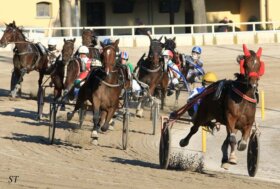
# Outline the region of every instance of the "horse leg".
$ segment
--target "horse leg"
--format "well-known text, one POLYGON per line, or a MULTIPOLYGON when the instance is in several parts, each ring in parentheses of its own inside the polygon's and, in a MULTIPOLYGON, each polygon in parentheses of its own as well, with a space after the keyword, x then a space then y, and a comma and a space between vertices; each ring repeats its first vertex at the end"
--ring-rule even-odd
POLYGON ((21 83, 23 80, 23 76, 25 75, 26 71, 25 69, 17 70, 17 69, 13 71, 11 81, 11 93, 10 93, 13 99, 14 98, 15 98, 17 94, 17 93, 20 89, 21 85, 21 83))
POLYGON ((92 142, 95 145, 99 144, 98 143, 98 131, 100 127, 99 123, 100 117, 100 101, 98 99, 94 98, 93 97, 93 102, 92 106, 93 112, 93 129, 91 134, 92 142))
POLYGON ((106 119, 104 124, 102 125, 101 129, 104 133, 105 132, 109 129, 109 123, 115 112, 117 108, 118 107, 112 107, 114 108, 110 108, 108 111, 106 119))
POLYGON ((242 151, 244 151, 247 147, 247 141, 250 135, 251 130, 252 126, 253 125, 249 126, 245 127, 246 128, 242 130, 242 137, 240 141, 238 141, 238 143, 237 150, 242 151))
POLYGON ((143 110, 142 105, 144 98, 145 97, 141 97, 139 100, 138 105, 136 111, 136 117, 142 118, 143 116, 143 110))
POLYGON ((180 140, 180 143, 179 143, 181 147, 184 147, 188 145, 189 143, 189 141, 192 136, 193 135, 197 132, 199 128, 199 124, 198 123, 194 123, 194 125, 192 126, 190 131, 188 135, 184 138, 180 140))
POLYGON ((161 93, 161 110, 163 110, 165 105, 165 100, 167 88, 163 88, 161 91, 162 95, 161 93))
POLYGON ((174 107, 177 107, 178 105, 178 101, 180 93, 181 88, 179 88, 175 90, 175 102, 174 107))
POLYGON ((227 135, 227 136, 223 143, 221 148, 223 156, 222 157, 222 163, 221 167, 225 169, 229 169, 228 158, 229 160, 228 155, 229 140, 230 136, 229 131, 227 135))
MULTIPOLYGON (((75 113, 76 112, 84 106, 84 102, 86 101, 86 97, 84 92, 82 91, 80 91, 77 99, 76 102, 74 110, 71 112, 67 112, 67 120, 70 121, 73 117, 75 113)), ((82 90, 82 89, 83 88, 79 89, 82 90)))

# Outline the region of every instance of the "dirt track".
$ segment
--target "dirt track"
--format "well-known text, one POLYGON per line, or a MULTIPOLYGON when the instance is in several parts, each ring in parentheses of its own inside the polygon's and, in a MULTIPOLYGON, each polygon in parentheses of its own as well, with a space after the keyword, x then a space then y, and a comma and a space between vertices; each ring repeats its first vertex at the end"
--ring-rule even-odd
MULTIPOLYGON (((220 148, 225 137, 224 128, 214 136, 208 135, 207 151, 205 155, 205 174, 188 171, 163 170, 159 168, 158 158, 159 132, 159 127, 155 136, 151 135, 152 130, 147 111, 143 120, 132 117, 130 124, 129 146, 127 151, 121 150, 121 121, 116 121, 116 129, 100 136, 99 146, 94 146, 89 143, 90 139, 91 118, 90 114, 82 130, 73 132, 72 128, 77 125, 77 118, 70 123, 65 122, 65 113, 61 112, 55 137, 55 145, 48 145, 48 118, 44 117, 43 121, 39 122, 35 120, 36 112, 36 101, 29 98, 29 94, 36 94, 38 73, 33 72, 25 77, 23 88, 26 98, 15 101, 10 101, 8 96, 9 84, 12 66, 11 61, 12 53, 0 53, 0 118, 1 122, 0 131, 0 160, 0 188, 142 188, 216 188, 244 188, 249 189, 280 188, 280 164, 278 160, 280 155, 279 135, 280 131, 279 125, 280 117, 279 87, 280 83, 279 78, 280 64, 279 45, 263 45, 263 59, 266 64, 266 73, 261 79, 259 89, 265 91, 266 114, 265 120, 261 121, 259 108, 256 119, 261 124, 261 158, 256 178, 248 178, 246 168, 246 152, 238 152, 239 164, 226 171, 220 168, 221 153, 220 148), (10 183, 10 176, 18 176, 17 182, 10 183)), ((241 45, 236 46, 211 46, 203 47, 203 58, 206 71, 215 71, 220 78, 232 78, 234 73, 240 69, 235 63, 235 56, 241 53, 241 45)), ((200 153, 201 138, 199 134, 193 137, 189 146, 183 149, 178 147, 178 142, 189 130, 189 126, 181 124, 176 124, 173 131, 173 151, 182 151, 186 153, 200 153)), ((147 48, 141 49, 129 49, 131 62, 135 62, 147 48)), ((174 97, 168 97, 168 106, 162 114, 168 114, 173 107, 174 97)), ((177 48, 181 52, 189 52, 191 47, 177 48)), ((179 105, 184 105, 186 95, 181 95, 179 105)), ((43 109, 46 116, 49 110, 48 103, 43 109)), ((249 45, 250 49, 257 50, 258 45, 249 45)))

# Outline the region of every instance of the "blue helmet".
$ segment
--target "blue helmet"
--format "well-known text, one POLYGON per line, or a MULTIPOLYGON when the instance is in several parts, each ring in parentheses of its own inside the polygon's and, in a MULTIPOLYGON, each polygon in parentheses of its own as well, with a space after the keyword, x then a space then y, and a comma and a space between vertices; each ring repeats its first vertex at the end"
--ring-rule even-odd
POLYGON ((110 38, 107 38, 103 40, 103 44, 106 45, 110 45, 112 42, 110 38))
POLYGON ((128 60, 129 57, 127 52, 124 51, 120 53, 121 60, 122 59, 128 60))
POLYGON ((201 54, 202 50, 201 47, 197 46, 195 46, 192 48, 192 52, 197 52, 195 53, 201 54))

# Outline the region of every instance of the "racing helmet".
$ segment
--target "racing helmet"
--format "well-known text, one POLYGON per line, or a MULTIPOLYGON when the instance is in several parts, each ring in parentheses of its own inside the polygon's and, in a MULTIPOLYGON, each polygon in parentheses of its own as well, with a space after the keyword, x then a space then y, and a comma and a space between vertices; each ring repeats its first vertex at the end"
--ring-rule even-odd
POLYGON ((162 54, 164 56, 168 56, 172 58, 173 58, 173 54, 172 51, 168 50, 164 50, 162 54))
POLYGON ((192 52, 197 52, 195 53, 201 54, 202 50, 201 47, 197 46, 195 46, 192 48, 192 52))
POLYGON ((217 81, 218 81, 217 75, 213 72, 208 72, 203 76, 202 81, 204 83, 209 83, 207 84, 213 83, 217 81))
POLYGON ((121 60, 122 59, 128 60, 129 57, 127 52, 124 51, 120 53, 121 60))
POLYGON ((109 38, 107 38, 103 40, 103 44, 106 45, 106 46, 111 44, 112 42, 113 41, 109 38))
POLYGON ((57 45, 57 43, 56 39, 52 38, 51 37, 48 41, 48 45, 55 46, 57 45))
POLYGON ((81 46, 78 51, 81 55, 81 53, 85 54, 88 54, 89 52, 89 51, 88 47, 84 46, 81 46))

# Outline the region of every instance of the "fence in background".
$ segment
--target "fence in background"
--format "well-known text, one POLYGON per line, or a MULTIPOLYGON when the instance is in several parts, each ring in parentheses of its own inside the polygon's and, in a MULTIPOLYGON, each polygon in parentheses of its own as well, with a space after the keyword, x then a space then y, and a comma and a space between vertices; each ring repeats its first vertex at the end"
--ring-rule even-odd
MULTIPOLYGON (((28 27, 24 28, 25 34, 27 38, 35 42, 39 41, 46 45, 47 41, 50 37, 54 37, 58 39, 60 46, 63 42, 62 38, 76 38, 77 40, 76 44, 80 44, 81 37, 80 35, 83 28, 90 29, 94 29, 98 35, 100 41, 107 37, 114 39, 120 38, 120 47, 138 47, 149 46, 149 37, 142 35, 134 35, 137 28, 144 28, 149 29, 153 37, 159 37, 163 35, 168 37, 172 37, 176 36, 176 41, 178 46, 201 45, 237 44, 245 43, 249 44, 260 43, 280 43, 280 21, 278 22, 246 22, 238 23, 218 24, 203 24, 181 25, 158 25, 136 26, 117 26, 95 27, 63 27, 41 28, 32 28, 28 27), (61 34, 63 30, 69 33, 68 37, 63 37, 61 34), (227 32, 221 32, 220 29, 226 27, 227 27, 227 32), (198 32, 199 28, 205 32, 200 33, 198 32)), ((6 28, 0 28, 0 37, 5 29, 6 28)), ((11 47, 7 47, 9 51, 11 47)))

